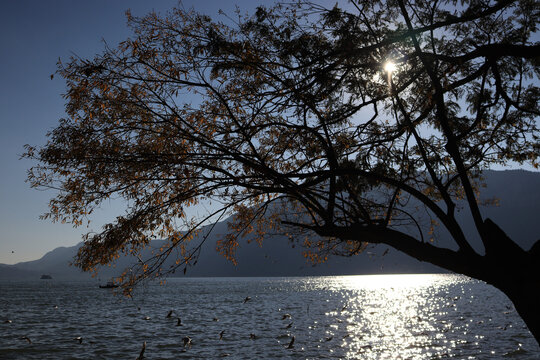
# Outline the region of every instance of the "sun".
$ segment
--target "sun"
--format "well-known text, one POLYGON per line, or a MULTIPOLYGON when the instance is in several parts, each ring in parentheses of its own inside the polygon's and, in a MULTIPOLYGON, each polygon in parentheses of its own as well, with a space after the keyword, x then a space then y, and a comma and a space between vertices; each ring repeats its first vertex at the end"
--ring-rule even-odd
POLYGON ((396 69, 396 64, 392 61, 388 60, 390 61, 385 62, 384 66, 384 70, 389 73, 391 73, 395 71, 396 69))

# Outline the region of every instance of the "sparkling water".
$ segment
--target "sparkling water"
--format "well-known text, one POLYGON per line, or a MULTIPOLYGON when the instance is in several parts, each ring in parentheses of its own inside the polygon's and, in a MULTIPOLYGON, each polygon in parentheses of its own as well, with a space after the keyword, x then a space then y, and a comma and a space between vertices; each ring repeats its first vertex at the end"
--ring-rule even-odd
POLYGON ((393 359, 540 359, 540 348, 516 312, 511 302, 500 292, 487 284, 463 276, 444 274, 424 274, 420 275, 395 275, 265 278, 184 278, 168 279, 165 285, 150 282, 137 288, 133 298, 128 299, 110 289, 100 289, 97 282, 64 282, 52 280, 39 280, 31 282, 0 282, 0 359, 137 359, 145 342, 144 359, 151 359, 393 359))

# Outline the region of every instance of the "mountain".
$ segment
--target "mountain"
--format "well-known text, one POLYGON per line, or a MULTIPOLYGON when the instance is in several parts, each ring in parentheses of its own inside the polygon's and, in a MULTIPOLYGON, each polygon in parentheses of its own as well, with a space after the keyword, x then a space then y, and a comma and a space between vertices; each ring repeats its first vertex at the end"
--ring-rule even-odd
MULTIPOLYGON (((383 256, 387 246, 376 246, 357 256, 351 257, 333 257, 326 263, 313 266, 306 261, 302 254, 302 248, 294 247, 283 237, 276 237, 266 240, 261 248, 255 243, 242 243, 237 252, 238 265, 234 266, 215 251, 215 243, 219 235, 226 234, 227 226, 226 221, 216 224, 212 234, 207 240, 201 251, 197 265, 188 269, 186 276, 298 276, 397 273, 443 272, 445 271, 428 263, 423 263, 391 249, 383 256)), ((499 202, 499 206, 482 207, 483 214, 496 222, 506 233, 527 251, 540 236, 537 225, 540 206, 540 173, 517 170, 510 171, 488 171, 484 173, 487 187, 482 189, 480 198, 484 200, 497 197, 499 202)), ((55 279, 88 279, 89 275, 69 265, 82 243, 72 247, 60 247, 44 255, 41 259, 10 265, 0 264, 0 279, 38 279, 41 274, 50 274, 55 279)), ((121 257, 116 263, 116 267, 106 267, 100 270, 99 277, 105 280, 118 274, 124 269, 138 260, 132 257, 121 257)), ((478 250, 482 250, 469 214, 464 211, 459 214, 458 219, 478 250)), ((435 241, 440 245, 452 244, 446 233, 439 233, 435 241)), ((151 248, 159 248, 164 241, 156 240, 151 243, 151 248)), ((150 256, 151 249, 146 249, 142 256, 143 259, 150 256)), ((172 264, 173 258, 167 263, 172 264)))
MULTIPOLYGON (((486 182, 488 186, 484 189, 482 189, 480 199, 484 199, 497 198, 499 204, 497 206, 483 207, 483 215, 492 219, 506 232, 508 236, 518 243, 524 250, 529 250, 536 241, 540 240, 540 173, 521 170, 513 170, 511 171, 494 171, 486 172, 486 182)), ((463 220, 462 216, 462 222, 472 228, 472 222, 463 220)))
MULTIPOLYGON (((219 276, 300 276, 402 273, 444 272, 445 271, 427 263, 421 263, 400 253, 391 250, 382 259, 381 252, 387 248, 372 249, 355 257, 333 257, 326 263, 313 266, 305 260, 302 254, 302 249, 298 247, 293 248, 284 237, 276 237, 266 241, 262 247, 254 243, 241 245, 237 252, 238 266, 234 265, 215 251, 214 247, 216 236, 210 238, 202 249, 196 266, 188 268, 186 276, 194 277, 219 276)), ((38 279, 43 274, 49 274, 56 280, 67 280, 90 279, 90 275, 82 272, 77 268, 69 265, 82 243, 75 246, 58 248, 44 255, 41 259, 12 265, 0 264, 0 280, 25 280, 38 279)), ((108 279, 120 274, 123 269, 137 262, 135 257, 121 257, 113 267, 105 267, 101 269, 98 276, 102 279, 108 279)), ((165 242, 161 240, 154 240, 141 256, 143 260, 149 258, 152 250, 160 248, 165 242)), ((165 268, 173 263, 172 259, 165 263, 165 268)))

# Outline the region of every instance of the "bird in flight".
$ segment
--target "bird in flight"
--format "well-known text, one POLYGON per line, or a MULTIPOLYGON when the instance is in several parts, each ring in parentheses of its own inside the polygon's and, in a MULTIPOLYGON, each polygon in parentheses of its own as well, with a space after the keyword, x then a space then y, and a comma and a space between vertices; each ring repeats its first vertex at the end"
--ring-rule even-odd
POLYGON ((32 342, 30 338, 26 336, 23 336, 19 339, 23 339, 25 340, 30 344, 32 344, 32 342))
POLYGON ((243 303, 245 303, 251 300, 251 297, 247 296, 244 300, 243 303))
POLYGON ((140 360, 144 359, 144 354, 146 347, 146 341, 144 341, 142 347, 142 348, 139 355, 136 359, 136 360, 140 360))
POLYGON ((192 344, 192 339, 189 337, 187 336, 182 339, 184 346, 185 347, 191 348, 192 344))
POLYGON ((294 346, 295 337, 293 336, 290 342, 287 347, 289 349, 293 348, 294 346))

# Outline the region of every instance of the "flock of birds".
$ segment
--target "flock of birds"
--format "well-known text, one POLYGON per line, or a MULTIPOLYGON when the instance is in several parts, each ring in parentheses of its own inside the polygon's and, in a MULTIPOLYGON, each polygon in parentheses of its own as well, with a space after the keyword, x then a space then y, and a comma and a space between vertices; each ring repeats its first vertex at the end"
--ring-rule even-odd
MULTIPOLYGON (((176 326, 183 326, 181 317, 174 310, 170 309, 164 318, 172 319, 176 318, 176 326)), ((185 336, 180 340, 185 352, 195 344, 190 336, 185 336)), ((289 329, 293 326, 293 322, 289 322, 292 318, 291 314, 286 313, 281 315, 281 321, 289 320, 287 325, 282 328, 289 329)), ((141 360, 145 358, 146 345, 148 344, 144 341, 139 354, 136 360, 141 360)), ((290 340, 287 345, 282 345, 286 349, 294 349, 295 336, 290 336, 290 340)), ((29 336, 25 335, 18 338, 25 341, 29 344, 33 344, 29 336)), ((83 337, 78 336, 71 339, 81 344, 83 343, 83 337)), ((219 341, 223 340, 226 332, 227 331, 223 330, 219 334, 219 341)), ((513 308, 507 305, 504 314, 509 314, 513 308)), ((251 297, 248 296, 242 300, 244 305, 251 300, 251 297)), ((258 338, 254 333, 250 333, 249 337, 252 341, 258 338)), ((10 318, 3 321, 6 324, 10 324, 13 322, 10 318)), ((228 353, 222 353, 219 357, 226 357, 232 355, 228 353)), ((341 308, 341 312, 344 312, 347 308, 347 304, 341 308)), ((216 323, 220 320, 215 316, 212 320, 216 323)), ((369 344, 361 347, 364 349, 372 347, 369 344)), ((151 320, 151 317, 145 316, 142 320, 151 320)), ((453 298, 454 304, 460 297, 458 296, 453 298)), ((323 341, 331 341, 333 337, 328 337, 323 341)), ((58 306, 54 305, 52 309, 58 309, 58 306)), ((350 334, 346 334, 343 338, 351 336, 350 334)), ((507 325, 502 329, 507 331, 507 325)), ((307 310, 309 314, 309 304, 307 310)), ((140 307, 138 307, 138 311, 141 311, 140 307)))
MULTIPOLYGON (((189 349, 193 344, 193 340, 188 336, 182 337, 183 349, 189 349)), ((135 360, 140 360, 144 359, 144 354, 146 350, 146 341, 144 341, 139 355, 135 360)), ((290 342, 284 348, 290 349, 294 348, 295 336, 292 336, 290 342)), ((174 310, 169 310, 165 318, 171 318, 176 315, 174 310)), ((182 321, 180 316, 176 316, 177 321, 176 326, 182 326, 182 321)), ((291 318, 291 315, 287 313, 282 315, 282 320, 289 319, 291 318)), ((226 330, 222 330, 219 334, 219 340, 223 339, 226 330)), ((254 333, 250 333, 250 339, 254 340, 258 338, 254 333)), ((251 300, 251 297, 247 296, 243 301, 243 305, 244 304, 251 300)), ((222 357, 230 356, 232 354, 224 353, 219 356, 222 357)), ((292 323, 289 323, 284 329, 288 329, 292 327, 292 323)), ((213 321, 217 322, 219 319, 214 316, 213 321)), ((145 317, 145 320, 150 320, 150 317, 145 317)))
MULTIPOLYGON (((183 326, 182 322, 181 317, 176 314, 174 310, 169 310, 165 317, 170 318, 176 317, 176 326, 183 326)), ((188 336, 183 336, 182 341, 183 347, 185 350, 191 348, 193 344, 193 340, 188 336)), ((138 357, 137 356, 136 360, 141 360, 145 358, 144 354, 146 350, 146 341, 144 341, 138 357)), ((284 346, 287 349, 294 349, 295 336, 292 336, 290 342, 284 346)), ((26 335, 19 337, 20 340, 25 340, 28 344, 32 344, 32 340, 26 335)), ((72 339, 80 344, 84 343, 83 342, 83 337, 78 336, 72 339)), ((287 313, 282 315, 281 320, 291 319, 291 315, 287 313)), ((225 330, 222 330, 219 334, 219 340, 223 340, 225 334, 225 330)), ((258 338, 254 333, 250 333, 250 339, 254 340, 258 338)), ((251 297, 247 296, 243 301, 243 305, 244 304, 250 301, 251 297)), ((293 324, 292 322, 285 326, 285 329, 290 329, 293 324)), ((13 321, 9 319, 4 319, 4 323, 9 324, 13 321)), ((222 357, 230 356, 232 354, 224 353, 219 356, 222 357)), ((151 320, 150 316, 146 316, 142 319, 147 320, 151 320)), ((213 321, 217 322, 219 319, 214 316, 213 321)), ((58 309, 58 305, 54 305, 52 309, 58 309)), ((137 309, 140 311, 140 308, 137 309)))

